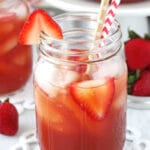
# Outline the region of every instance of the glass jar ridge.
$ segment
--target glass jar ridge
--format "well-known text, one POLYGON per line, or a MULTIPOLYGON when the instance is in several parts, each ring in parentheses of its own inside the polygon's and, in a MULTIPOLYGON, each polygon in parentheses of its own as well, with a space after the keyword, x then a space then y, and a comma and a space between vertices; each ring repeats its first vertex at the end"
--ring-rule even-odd
MULTIPOLYGON (((66 59, 69 57, 80 55, 78 56, 91 56, 95 59, 92 59, 86 60, 86 62, 99 61, 107 59, 112 56, 116 54, 122 47, 122 40, 121 42, 122 35, 119 24, 116 20, 113 24, 109 34, 106 39, 99 39, 95 41, 94 40, 96 24, 97 14, 95 13, 84 13, 80 12, 82 13, 65 13, 61 15, 59 15, 53 18, 59 23, 59 24, 62 29, 63 33, 63 39, 55 39, 46 35, 45 33, 42 33, 41 36, 40 50, 43 55, 50 57, 60 58, 61 55, 62 61, 67 61, 66 59), (82 49, 82 52, 78 53, 77 51, 72 51, 72 49, 82 49), (97 57, 98 55, 102 57, 97 57)), ((101 33, 96 33, 99 34, 101 33)))

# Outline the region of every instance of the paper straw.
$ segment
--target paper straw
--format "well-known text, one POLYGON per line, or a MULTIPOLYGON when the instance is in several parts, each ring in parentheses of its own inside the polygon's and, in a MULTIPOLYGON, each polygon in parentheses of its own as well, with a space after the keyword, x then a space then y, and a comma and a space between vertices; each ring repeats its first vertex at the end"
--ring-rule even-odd
MULTIPOLYGON (((112 0, 111 3, 110 7, 108 9, 109 4, 109 0, 101 0, 100 10, 97 18, 97 26, 95 32, 94 40, 96 40, 104 38, 109 34, 110 29, 115 17, 116 13, 117 10, 120 3, 120 0, 112 0)), ((93 56, 94 55, 90 55, 89 58, 89 60, 93 60, 95 57, 99 57, 99 55, 93 56)), ((89 65, 87 68, 87 73, 89 73, 91 69, 91 68, 89 65)), ((95 47, 94 43, 91 48, 92 51, 95 47)))
POLYGON ((99 38, 104 38, 108 35, 112 24, 115 18, 118 7, 120 3, 120 0, 112 0, 110 6, 111 7, 108 7, 109 3, 109 0, 102 0, 101 2, 100 9, 97 19, 97 27, 96 27, 94 40, 101 39, 99 38))
POLYGON ((108 9, 109 1, 110 0, 101 0, 100 10, 99 11, 97 19, 97 26, 95 32, 94 40, 96 40, 100 38, 100 35, 97 34, 102 32, 102 31, 105 19, 107 10, 108 9))
POLYGON ((107 12, 106 17, 104 23, 103 30, 102 28, 102 33, 100 37, 101 38, 107 38, 105 37, 109 34, 111 27, 111 26, 115 18, 118 7, 120 3, 120 0, 112 0, 111 4, 107 12))

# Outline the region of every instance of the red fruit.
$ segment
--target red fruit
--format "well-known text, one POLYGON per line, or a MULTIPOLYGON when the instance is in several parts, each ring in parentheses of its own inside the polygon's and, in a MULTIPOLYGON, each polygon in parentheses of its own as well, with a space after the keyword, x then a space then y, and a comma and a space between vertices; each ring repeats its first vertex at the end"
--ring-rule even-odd
POLYGON ((73 98, 78 105, 84 110, 85 110, 88 115, 93 119, 98 120, 102 120, 106 115, 111 105, 114 93, 114 88, 115 90, 114 83, 114 79, 112 78, 108 78, 110 79, 96 80, 90 80, 77 83, 73 83, 70 87, 70 92, 73 98))
POLYGON ((146 40, 141 38, 135 38, 137 39, 132 39, 126 42, 125 47, 125 52, 128 68, 133 71, 135 71, 137 69, 143 69, 149 66, 150 66, 150 40, 146 40))
POLYGON ((8 102, 2 102, 4 103, 0 103, 0 133, 7 135, 15 135, 18 130, 18 113, 14 105, 8 102))
POLYGON ((61 29, 57 23, 52 19, 52 17, 43 10, 42 9, 38 9, 32 12, 32 13, 26 21, 20 33, 20 38, 19 40, 21 44, 30 45, 34 44, 38 44, 40 41, 40 35, 41 31, 42 31, 48 35, 54 38, 61 39, 63 37, 61 29))
POLYGON ((138 96, 150 96, 150 70, 146 70, 142 72, 140 77, 139 80, 136 81, 133 87, 133 89, 132 94, 138 96))
POLYGON ((71 54, 68 58, 68 60, 75 61, 79 62, 79 65, 78 63, 75 69, 76 71, 80 73, 84 73, 87 69, 87 65, 88 64, 84 63, 81 62, 85 62, 89 60, 88 56, 85 55, 86 51, 78 49, 71 49, 70 52, 73 52, 71 54))
POLYGON ((71 56, 68 57, 69 60, 76 61, 83 62, 88 60, 88 56, 84 55, 88 52, 87 51, 78 49, 71 49, 70 52, 71 52, 71 56))

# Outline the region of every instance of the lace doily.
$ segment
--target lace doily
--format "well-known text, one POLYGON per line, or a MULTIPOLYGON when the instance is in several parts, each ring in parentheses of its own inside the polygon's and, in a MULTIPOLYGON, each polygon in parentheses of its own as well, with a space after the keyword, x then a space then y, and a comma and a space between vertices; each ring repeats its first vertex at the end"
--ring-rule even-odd
MULTIPOLYGON (((133 130, 129 128, 127 128, 127 136, 125 145, 124 150, 150 150, 150 143, 149 141, 145 139, 141 139, 140 137, 140 133, 135 130, 133 130)), ((40 150, 38 144, 36 136, 36 130, 34 129, 31 130, 26 132, 21 135, 17 144, 13 146, 10 150, 40 150)))

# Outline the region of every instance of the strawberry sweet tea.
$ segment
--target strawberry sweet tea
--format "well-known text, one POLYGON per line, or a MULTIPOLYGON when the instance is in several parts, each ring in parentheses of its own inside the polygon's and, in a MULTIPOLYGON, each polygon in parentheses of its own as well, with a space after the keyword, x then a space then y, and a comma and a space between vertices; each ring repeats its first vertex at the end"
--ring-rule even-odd
POLYGON ((15 0, 0 0, 0 94, 5 94, 16 90, 23 86, 26 82, 30 75, 32 68, 32 55, 31 46, 25 46, 21 45, 18 43, 19 33, 26 19, 30 12, 29 6, 25 1, 15 0))
POLYGON ((107 38, 93 42, 94 31, 96 24, 97 14, 91 13, 68 13, 62 14, 53 18, 43 10, 37 9, 30 16, 21 32, 20 41, 23 44, 32 44, 39 43, 39 35, 41 40, 39 48, 40 54, 37 64, 34 71, 34 88, 36 111, 37 135, 40 147, 41 150, 122 150, 125 142, 126 116, 127 75, 127 70, 123 52, 123 46, 121 40, 121 33, 119 23, 115 21, 114 22, 111 28, 109 36, 107 38))

